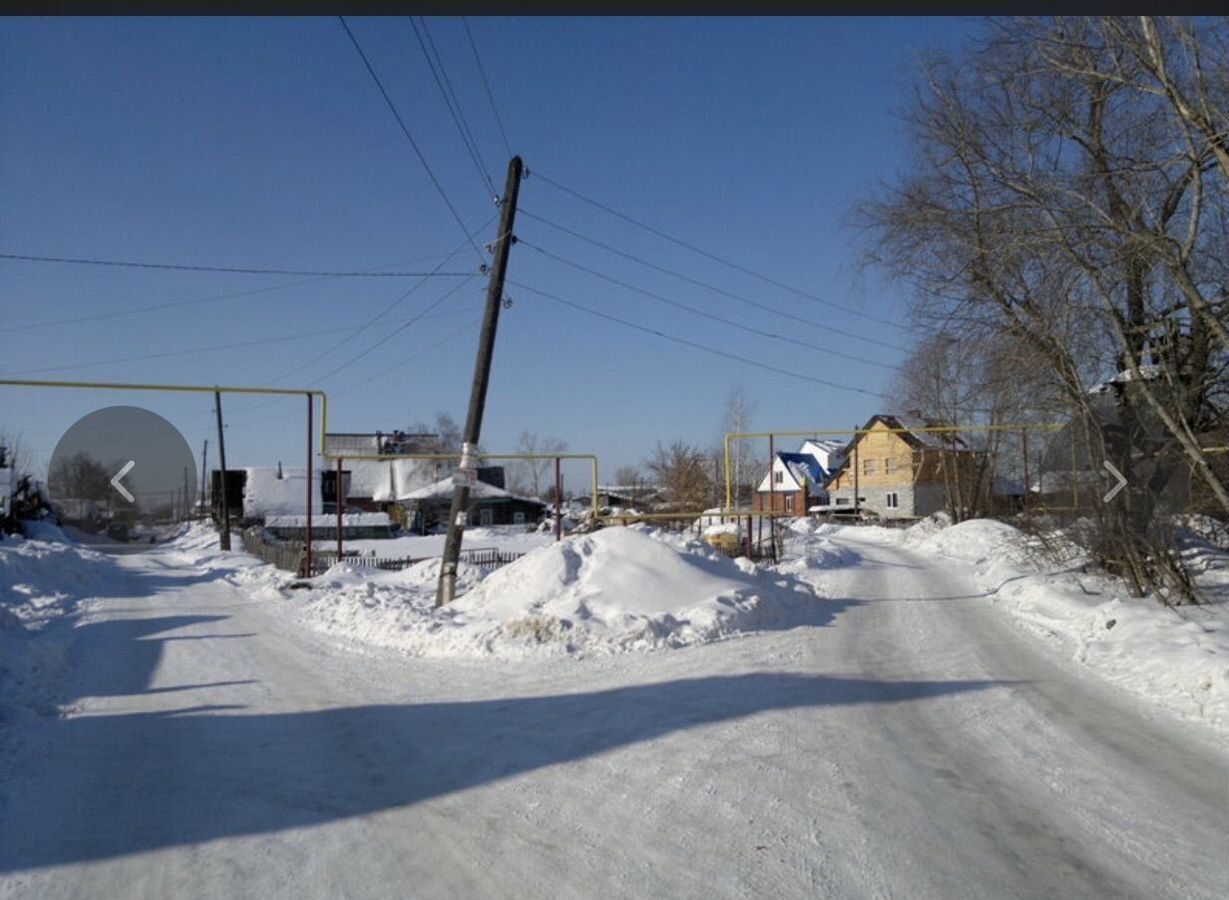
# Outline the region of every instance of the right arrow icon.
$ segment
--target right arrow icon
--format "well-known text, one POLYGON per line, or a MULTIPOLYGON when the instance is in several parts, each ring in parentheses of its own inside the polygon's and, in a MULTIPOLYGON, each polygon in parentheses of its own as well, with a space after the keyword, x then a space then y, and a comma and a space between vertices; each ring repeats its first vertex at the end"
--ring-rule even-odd
POLYGON ((1108 503, 1127 485, 1127 481, 1122 474, 1110 461, 1106 460, 1103 464, 1105 469, 1119 482, 1113 486, 1103 498, 1103 502, 1108 503))

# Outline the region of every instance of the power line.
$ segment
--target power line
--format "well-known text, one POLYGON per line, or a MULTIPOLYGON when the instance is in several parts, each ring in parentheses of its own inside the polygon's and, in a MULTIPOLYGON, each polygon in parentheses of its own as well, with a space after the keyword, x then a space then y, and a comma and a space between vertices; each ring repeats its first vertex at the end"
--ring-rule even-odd
POLYGON ((906 347, 840 329, 825 321, 802 317, 776 307, 701 281, 609 245, 527 210, 522 210, 526 216, 599 248, 690 284, 771 313, 800 323, 822 328, 827 332, 889 349, 906 352, 906 347))
POLYGON ((209 303, 255 295, 313 283, 324 279, 313 278, 242 291, 213 295, 207 297, 149 305, 142 307, 134 307, 113 312, 45 321, 30 324, 0 328, 0 332, 15 332, 32 330, 49 327, 95 322, 125 317, 142 313, 209 303))
POLYGON ((466 17, 461 16, 477 66, 486 90, 488 98, 509 158, 514 155, 510 146, 510 142, 494 98, 493 93, 466 17))
POLYGON ((827 355, 838 357, 896 372, 898 367, 833 349, 828 347, 760 329, 678 301, 628 283, 557 255, 520 238, 517 245, 526 247, 570 267, 587 273, 621 287, 644 295, 666 304, 686 311, 698 316, 730 326, 757 335, 825 353, 827 355))
POLYGON ((317 380, 322 383, 329 378, 363 358, 388 342, 447 300, 470 282, 475 276, 470 277, 451 288, 416 316, 410 319, 381 339, 345 362, 335 367, 317 380))
POLYGON ((338 278, 396 278, 419 277, 463 277, 472 273, 462 272, 436 272, 432 273, 414 272, 360 271, 337 271, 231 267, 124 261, 101 259, 46 256, 6 253, 0 253, 0 259, 49 263, 71 264, 148 269, 254 275, 287 275, 338 278))
MULTIPOLYGON (((403 323, 400 328, 379 340, 346 362, 336 367, 318 380, 322 381, 356 362, 364 356, 386 343, 411 325, 420 320, 468 283, 468 279, 447 292, 415 316, 405 320, 396 320, 403 323)), ((380 314, 361 326, 351 335, 323 353, 288 371, 272 380, 272 384, 283 381, 315 364, 372 324, 378 318, 407 297, 424 282, 420 282, 383 310, 380 314)), ((240 407, 235 411, 246 412, 263 408, 277 403, 277 398, 259 401, 247 406, 240 407)), ((463 243, 458 251, 465 248, 463 243)))
POLYGON ((623 325, 632 329, 717 356, 746 364, 792 378, 833 388, 873 397, 879 400, 879 394, 859 388, 776 367, 753 359, 724 351, 684 338, 638 324, 591 308, 518 282, 509 279, 507 283, 587 314, 623 325))
MULTIPOLYGON (((480 323, 482 318, 481 314, 468 321, 460 327, 450 332, 419 352, 398 361, 397 366, 403 366, 420 358, 434 351, 458 337, 464 334, 472 334, 475 326, 480 323)), ((341 396, 349 393, 388 373, 388 369, 381 369, 372 375, 350 385, 337 392, 335 396, 341 396)))
MULTIPOLYGON (((363 326, 329 348, 322 354, 284 373, 272 381, 275 384, 301 372, 342 347, 378 321, 402 303, 426 283, 426 278, 413 285, 366 322, 363 326)), ((467 234, 466 238, 438 264, 440 268, 464 249, 474 235, 487 227, 498 214, 490 216, 476 231, 467 234)), ((262 403, 247 408, 258 408, 262 403)))
MULTIPOLYGON (((329 280, 333 276, 320 276, 240 291, 223 293, 185 300, 174 301, 124 309, 111 312, 43 321, 29 324, 0 327, 0 332, 16 332, 34 330, 43 328, 103 321, 145 313, 206 304, 268 293, 329 280)), ((455 252, 444 257, 445 262, 455 256, 455 252)), ((404 265, 404 262, 392 265, 404 265)))
POLYGON ((421 31, 413 16, 408 16, 409 22, 414 31, 417 41, 455 126, 467 151, 488 191, 490 196, 497 197, 497 191, 489 172, 486 167, 452 86, 441 58, 431 36, 424 17, 419 17, 422 24, 421 31))
MULTIPOLYGON (((405 122, 398 111, 391 98, 351 29, 343 16, 337 16, 360 57, 370 76, 380 92, 386 104, 400 127, 402 132, 463 234, 469 236, 470 232, 435 175, 405 122)), ((469 244, 481 259, 482 253, 470 237, 469 244)))
MULTIPOLYGON (((0 373, 0 377, 10 377, 60 371, 74 371, 78 369, 165 358, 209 352, 214 352, 280 343, 339 333, 360 331, 367 326, 363 325, 354 326, 338 326, 269 338, 255 339, 244 341, 234 341, 207 346, 184 348, 161 352, 82 362, 76 362, 70 365, 49 366, 18 371, 0 373)), ((417 321, 421 316, 408 320, 395 320, 402 322, 417 321)))
POLYGON ((769 276, 733 262, 722 256, 715 254, 649 225, 543 175, 535 169, 533 174, 549 185, 603 211, 675 244, 734 270, 758 279, 779 288, 824 305, 904 331, 910 331, 909 327, 888 319, 877 317, 864 311, 828 300, 780 281, 769 276))
MULTIPOLYGON (((473 331, 473 327, 481 321, 481 314, 458 328, 446 334, 418 352, 398 361, 397 366, 403 366, 436 351, 459 336, 473 331)), ((249 427, 253 425, 274 422, 301 415, 293 411, 288 413, 248 420, 232 420, 227 423, 227 428, 238 427, 249 427)), ((335 397, 343 396, 383 376, 387 376, 393 367, 384 367, 369 376, 329 395, 335 397)), ((248 407, 243 411, 248 411, 254 407, 248 407)))

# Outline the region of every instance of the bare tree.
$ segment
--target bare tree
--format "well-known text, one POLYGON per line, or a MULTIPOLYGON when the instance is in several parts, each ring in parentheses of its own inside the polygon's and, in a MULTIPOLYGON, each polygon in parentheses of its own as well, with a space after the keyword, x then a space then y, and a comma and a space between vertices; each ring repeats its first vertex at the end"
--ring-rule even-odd
MULTIPOLYGON (((859 211, 877 240, 872 257, 919 288, 915 314, 923 325, 967 338, 991 337, 1027 350, 1083 429, 1094 472, 1111 452, 1087 386, 1117 371, 1131 384, 1120 397, 1125 419, 1156 419, 1210 494, 1229 513, 1229 493, 1201 446, 1201 436, 1224 418, 1223 383, 1229 344, 1225 321, 1229 269, 1223 249, 1229 229, 1229 168, 1225 167, 1224 66, 1204 66, 1225 44, 1226 24, 1149 19, 1019 19, 996 22, 954 57, 931 56, 909 118, 915 152, 910 173, 859 211)), ((1144 540, 1149 510, 1144 504, 1094 505, 1092 509, 1138 591, 1164 577, 1168 549, 1144 540)))
POLYGON ((115 462, 108 468, 84 451, 80 451, 70 457, 56 459, 49 473, 49 482, 54 494, 59 497, 83 500, 105 501, 111 497, 113 490, 111 482, 112 473, 118 470, 120 463, 115 462))
POLYGON ((667 496, 665 506, 670 511, 696 511, 706 507, 713 485, 713 480, 709 470, 708 456, 701 450, 676 439, 668 448, 658 443, 646 466, 653 474, 667 496))
MULTIPOLYGON (((742 384, 732 385, 728 392, 721 422, 722 445, 727 434, 748 432, 757 406, 742 384)), ((730 444, 730 479, 733 486, 733 499, 736 506, 741 505, 749 495, 749 483, 755 476, 751 451, 745 440, 732 440, 730 444)), ((724 465, 724 446, 721 447, 721 458, 724 465)))
POLYGON ((615 484, 629 489, 630 493, 629 499, 633 507, 641 508, 648 493, 648 487, 645 477, 637 466, 623 466, 615 470, 615 484))
MULTIPOLYGON (((553 467, 553 461, 547 457, 542 459, 521 460, 511 467, 512 484, 516 490, 529 493, 533 496, 540 497, 544 489, 549 488, 553 493, 553 481, 546 485, 547 477, 553 467)), ((567 442, 557 438, 546 438, 524 430, 519 437, 516 453, 532 456, 549 456, 566 453, 568 448, 567 442)))
POLYGON ((16 480, 32 475, 35 465, 35 461, 24 437, 20 432, 0 428, 0 448, 4 448, 5 465, 13 469, 16 480))
POLYGON ((462 445, 462 429, 448 413, 441 411, 436 413, 433 423, 427 423, 420 420, 411 424, 409 430, 414 433, 433 435, 423 442, 423 451, 429 453, 459 453, 462 445))
POLYGON ((641 480, 640 469, 635 466, 623 466, 616 469, 615 474, 615 482, 621 486, 632 486, 641 480))
POLYGON ((932 423, 953 426, 952 437, 977 453, 974 465, 945 467, 949 512, 957 522, 965 515, 980 516, 996 508, 995 486, 1000 483, 1022 483, 1026 445, 1021 436, 1030 423, 1046 415, 1041 411, 1054 408, 1058 395, 1046 371, 1033 364, 1018 342, 978 330, 960 330, 949 328, 923 337, 892 379, 885 394, 885 404, 894 411, 918 414, 932 423), (1021 426, 1019 431, 1003 430, 1013 425, 1021 426))

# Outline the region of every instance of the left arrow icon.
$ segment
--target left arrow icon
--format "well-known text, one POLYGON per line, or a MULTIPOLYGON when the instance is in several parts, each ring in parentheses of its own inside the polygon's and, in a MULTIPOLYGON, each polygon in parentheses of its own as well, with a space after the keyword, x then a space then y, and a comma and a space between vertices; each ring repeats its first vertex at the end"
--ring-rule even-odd
POLYGON ((111 485, 129 502, 134 502, 134 496, 119 482, 135 465, 135 460, 129 460, 110 480, 111 485))

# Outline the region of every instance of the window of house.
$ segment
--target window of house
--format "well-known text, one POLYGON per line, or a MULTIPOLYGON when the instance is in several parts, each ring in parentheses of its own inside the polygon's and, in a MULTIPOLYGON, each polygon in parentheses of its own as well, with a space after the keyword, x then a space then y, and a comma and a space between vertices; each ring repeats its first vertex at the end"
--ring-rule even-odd
POLYGON ((893 509, 899 508, 899 497, 897 492, 890 492, 886 494, 886 507, 893 509))
POLYGON ((519 525, 524 525, 526 520, 525 517, 525 513, 522 511, 518 511, 514 513, 514 524, 519 525))
POLYGON ((784 473, 780 471, 776 471, 774 474, 774 482, 777 484, 782 484, 784 479, 783 477, 784 473))
POLYGON ((489 508, 484 508, 480 510, 480 524, 486 526, 493 525, 493 511, 489 508))
POLYGON ((884 470, 885 474, 895 474, 898 470, 897 460, 890 457, 884 459, 884 470))
POLYGON ((876 460, 871 458, 865 458, 862 462, 862 475, 871 475, 876 473, 876 460))

